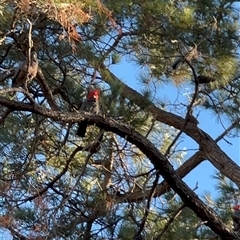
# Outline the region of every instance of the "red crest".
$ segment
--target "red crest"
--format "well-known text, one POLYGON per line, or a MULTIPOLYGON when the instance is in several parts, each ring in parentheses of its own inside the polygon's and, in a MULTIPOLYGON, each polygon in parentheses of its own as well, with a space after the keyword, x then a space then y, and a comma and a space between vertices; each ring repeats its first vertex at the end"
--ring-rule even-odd
POLYGON ((93 98, 98 99, 100 94, 100 90, 98 89, 93 89, 89 91, 87 95, 87 99, 89 99, 93 98))

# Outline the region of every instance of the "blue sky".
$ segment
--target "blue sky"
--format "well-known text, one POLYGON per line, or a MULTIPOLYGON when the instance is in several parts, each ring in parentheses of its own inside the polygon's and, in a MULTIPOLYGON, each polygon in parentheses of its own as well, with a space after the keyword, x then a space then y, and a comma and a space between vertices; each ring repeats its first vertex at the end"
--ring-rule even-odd
MULTIPOLYGON (((196 183, 198 182, 198 188, 195 192, 201 196, 203 196, 204 192, 211 192, 212 197, 214 197, 218 194, 215 189, 216 182, 211 176, 215 174, 216 170, 209 161, 205 161, 184 178, 184 180, 192 189, 196 187, 196 183)), ((115 65, 110 68, 117 77, 125 83, 132 87, 140 92, 141 87, 141 83, 138 81, 139 77, 139 73, 144 73, 144 69, 139 68, 137 65, 125 60, 119 64, 115 65)), ((200 114, 198 118, 199 122, 199 127, 210 135, 214 139, 220 135, 224 130, 217 121, 213 114, 206 110, 200 112, 200 114)), ((159 89, 159 94, 162 94, 161 99, 169 99, 173 100, 178 97, 183 99, 188 97, 184 94, 190 90, 181 86, 176 87, 174 84, 168 83, 170 84, 163 84, 159 89)), ((240 164, 240 139, 238 138, 227 139, 231 144, 231 145, 222 140, 218 144, 227 155, 238 164, 240 164)), ((183 149, 185 147, 188 149, 196 148, 197 146, 191 139, 187 139, 180 145, 183 149)), ((0 239, 7 240, 12 240, 12 238, 7 231, 2 230, 4 231, 0 231, 0 239)), ((185 158, 188 159, 192 155, 193 151, 189 151, 185 158)), ((228 127, 227 123, 224 127, 228 127)))
MULTIPOLYGON (((217 195, 215 188, 216 182, 211 176, 216 173, 216 169, 209 161, 203 161, 200 165, 184 178, 184 180, 192 189, 195 188, 197 181, 198 183, 198 188, 195 192, 201 196, 202 196, 205 191, 210 192, 213 197, 217 195)), ((137 90, 140 91, 141 87, 141 83, 138 81, 139 77, 139 72, 144 73, 144 69, 139 68, 136 64, 135 64, 125 60, 119 64, 115 65, 110 68, 117 77, 125 83, 137 90)), ((199 123, 199 127, 210 135, 214 139, 218 137, 224 130, 217 120, 215 116, 209 111, 204 109, 200 113, 198 117, 199 123)), ((185 93, 191 90, 181 86, 177 86, 171 83, 167 84, 163 84, 159 89, 159 94, 162 94, 161 99, 168 99, 172 100, 178 98, 187 98, 185 93)), ((234 137, 236 138, 226 139, 232 144, 230 144, 223 140, 219 141, 218 144, 225 153, 234 161, 238 164, 240 164, 240 141, 239 137, 234 137)), ((190 139, 186 139, 180 146, 185 147, 188 149, 196 148, 198 146, 190 139)), ((185 158, 188 159, 193 153, 193 151, 189 151, 185 158)), ((229 123, 225 122, 225 128, 229 127, 229 123)))

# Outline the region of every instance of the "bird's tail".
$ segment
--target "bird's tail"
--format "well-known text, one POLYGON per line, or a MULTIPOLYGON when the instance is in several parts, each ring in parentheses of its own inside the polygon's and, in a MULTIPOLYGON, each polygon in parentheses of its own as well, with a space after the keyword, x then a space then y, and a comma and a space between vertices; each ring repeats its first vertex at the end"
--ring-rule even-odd
POLYGON ((82 137, 84 137, 86 133, 87 126, 87 122, 86 121, 82 121, 78 123, 78 129, 76 135, 82 137))
POLYGON ((183 62, 183 57, 179 57, 181 56, 177 57, 176 58, 171 66, 173 70, 177 70, 183 62))

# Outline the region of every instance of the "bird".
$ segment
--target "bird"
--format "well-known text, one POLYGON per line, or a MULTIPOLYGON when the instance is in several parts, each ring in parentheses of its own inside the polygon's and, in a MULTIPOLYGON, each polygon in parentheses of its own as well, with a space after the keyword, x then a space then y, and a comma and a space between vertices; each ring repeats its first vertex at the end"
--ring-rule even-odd
POLYGON ((20 64, 18 69, 16 69, 12 80, 12 87, 23 87, 25 84, 25 86, 36 77, 38 69, 38 57, 36 52, 34 50, 31 54, 30 58, 30 62, 26 59, 20 64))
POLYGON ((203 84, 212 82, 216 81, 216 79, 208 76, 203 75, 199 75, 198 77, 197 75, 197 81, 199 84, 203 84))
MULTIPOLYGON (((99 113, 99 100, 100 90, 96 88, 89 88, 88 91, 86 98, 86 99, 82 104, 80 108, 80 110, 81 110, 97 114, 99 113)), ((88 125, 86 120, 84 120, 78 123, 78 129, 76 135, 82 137, 84 137, 86 133, 87 127, 88 125)))
POLYGON ((177 56, 174 60, 171 66, 173 70, 177 70, 185 61, 191 61, 192 59, 196 59, 200 56, 200 52, 198 52, 196 43, 194 47, 187 46, 182 43, 179 43, 180 53, 182 55, 177 56))

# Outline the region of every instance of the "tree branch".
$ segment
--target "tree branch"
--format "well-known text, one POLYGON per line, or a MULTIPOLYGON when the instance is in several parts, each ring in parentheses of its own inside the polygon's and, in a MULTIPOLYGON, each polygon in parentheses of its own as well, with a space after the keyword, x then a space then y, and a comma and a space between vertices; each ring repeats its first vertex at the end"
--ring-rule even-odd
POLYGON ((173 222, 181 213, 185 207, 185 206, 184 202, 175 212, 169 219, 168 221, 163 228, 156 238, 157 239, 161 239, 162 235, 168 230, 170 226, 173 222))
POLYGON ((46 82, 45 78, 39 66, 38 70, 36 78, 37 78, 46 99, 47 99, 50 106, 53 110, 59 110, 59 108, 55 102, 53 96, 52 92, 47 83, 46 82))
POLYGON ((151 112, 156 118, 156 120, 163 123, 183 131, 187 135, 198 143, 203 154, 205 159, 207 159, 222 173, 234 182, 240 187, 240 167, 224 152, 221 149, 217 144, 214 139, 201 129, 197 127, 197 125, 190 122, 184 127, 185 119, 172 113, 163 110, 158 108, 151 101, 147 99, 135 90, 125 84, 121 81, 102 64, 93 63, 96 68, 97 68, 105 82, 106 82, 111 86, 116 85, 121 86, 119 89, 122 96, 132 101, 141 108, 151 112))
MULTIPOLYGON (((166 157, 162 154, 159 151, 150 141, 130 127, 113 119, 108 118, 84 112, 76 113, 54 111, 46 109, 38 105, 34 105, 23 103, 19 103, 15 101, 10 101, 4 97, 0 97, 0 104, 8 107, 13 110, 33 112, 52 119, 56 121, 71 122, 77 122, 85 118, 89 124, 95 124, 99 127, 117 134, 138 147, 149 159, 155 167, 171 187, 181 198, 184 203, 195 212, 198 217, 202 219, 202 221, 207 221, 206 225, 210 227, 217 235, 224 236, 227 240, 237 239, 237 235, 225 225, 214 211, 205 204, 201 200, 176 173, 166 157)), ((215 151, 219 149, 214 149, 215 151)))
MULTIPOLYGON (((184 177, 191 171, 201 163, 204 159, 201 152, 197 152, 179 167, 176 171, 177 174, 182 178, 184 177)), ((125 201, 126 197, 128 202, 136 202, 141 201, 144 199, 148 198, 148 197, 151 192, 151 188, 150 190, 146 190, 144 193, 140 192, 136 193, 127 193, 127 195, 122 195, 124 196, 120 198, 119 202, 125 201)), ((171 189, 170 188, 169 184, 165 181, 162 181, 156 188, 153 196, 154 198, 158 197, 167 192, 171 189)))

